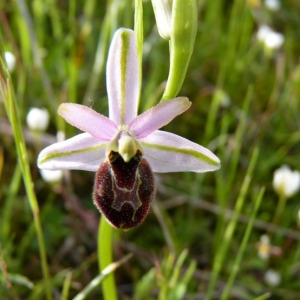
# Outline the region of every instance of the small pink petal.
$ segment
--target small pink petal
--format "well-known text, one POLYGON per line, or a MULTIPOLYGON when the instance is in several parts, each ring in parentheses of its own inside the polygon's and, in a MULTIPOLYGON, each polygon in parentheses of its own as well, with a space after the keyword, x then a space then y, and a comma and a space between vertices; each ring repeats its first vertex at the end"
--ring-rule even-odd
POLYGON ((37 163, 39 168, 43 169, 54 170, 71 170, 73 169, 91 171, 97 171, 101 163, 105 160, 106 156, 106 151, 107 141, 100 141, 91 136, 87 133, 83 133, 73 137, 62 142, 56 143, 49 146, 41 151, 38 157, 37 163))
POLYGON ((156 130, 167 124, 178 115, 182 113, 188 109, 191 105, 190 101, 185 97, 179 97, 174 99, 166 101, 157 105, 135 118, 130 124, 130 130, 134 132, 136 138, 143 138, 151 133, 156 130))
POLYGON ((180 136, 171 133, 157 130, 145 138, 139 140, 143 148, 144 153, 144 157, 149 163, 153 171, 162 173, 167 172, 204 172, 216 170, 220 168, 220 159, 209 150, 180 136))
POLYGON ((58 114, 62 116, 67 122, 83 131, 87 132, 94 137, 101 140, 109 141, 112 137, 117 129, 117 125, 113 121, 102 115, 98 113, 89 107, 83 105, 72 103, 64 103, 59 106, 58 114))
POLYGON ((140 77, 138 65, 138 59, 135 32, 129 29, 120 28, 115 33, 109 50, 106 73, 108 98, 109 102, 109 118, 114 121, 118 125, 125 124, 129 124, 130 121, 136 117, 140 90, 140 77))

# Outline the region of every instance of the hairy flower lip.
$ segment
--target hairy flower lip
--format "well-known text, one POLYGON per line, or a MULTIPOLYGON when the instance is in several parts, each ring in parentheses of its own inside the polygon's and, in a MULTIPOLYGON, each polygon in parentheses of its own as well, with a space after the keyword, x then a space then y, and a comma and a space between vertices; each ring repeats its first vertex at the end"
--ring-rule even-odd
POLYGON ((158 130, 180 114, 186 111, 191 105, 190 101, 185 97, 180 97, 162 102, 143 113, 137 116, 137 110, 140 91, 138 60, 135 34, 133 30, 121 28, 114 35, 109 52, 107 66, 107 87, 109 106, 109 118, 96 112, 91 108, 83 105, 72 103, 62 103, 57 111, 67 122, 85 132, 77 135, 70 139, 51 145, 40 152, 38 159, 38 167, 53 170, 77 169, 91 171, 96 171, 101 163, 107 158, 107 154, 111 151, 119 151, 119 145, 122 149, 122 155, 127 160, 134 156, 135 147, 141 151, 154 172, 180 172, 184 171, 201 172, 213 171, 220 168, 220 159, 209 150, 178 135, 158 130), (133 139, 119 141, 122 137, 122 132, 127 134, 133 139))

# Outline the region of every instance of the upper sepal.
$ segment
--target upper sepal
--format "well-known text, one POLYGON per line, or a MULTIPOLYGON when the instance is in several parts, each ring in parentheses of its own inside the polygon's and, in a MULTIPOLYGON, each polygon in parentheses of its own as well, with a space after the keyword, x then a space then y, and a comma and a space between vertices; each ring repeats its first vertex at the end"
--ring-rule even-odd
POLYGON ((140 91, 140 78, 139 73, 136 37, 135 32, 129 29, 121 28, 115 33, 109 50, 106 75, 107 83, 107 89, 109 105, 109 118, 118 124, 116 125, 128 124, 136 117, 137 113, 138 103, 140 91))
POLYGON ((105 116, 96 112, 91 108, 84 105, 77 104, 73 103, 64 103, 59 106, 58 113, 61 116, 70 124, 78 128, 83 131, 88 132, 92 136, 98 139, 105 141, 109 141, 117 130, 117 125, 111 120, 105 116))

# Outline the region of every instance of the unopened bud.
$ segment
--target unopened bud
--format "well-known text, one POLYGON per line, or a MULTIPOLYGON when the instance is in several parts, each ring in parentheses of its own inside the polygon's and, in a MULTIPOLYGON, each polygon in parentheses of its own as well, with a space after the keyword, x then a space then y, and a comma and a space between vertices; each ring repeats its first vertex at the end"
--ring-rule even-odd
POLYGON ((152 0, 152 4, 155 16, 158 31, 161 37, 167 40, 170 40, 171 30, 171 9, 168 0, 152 0))

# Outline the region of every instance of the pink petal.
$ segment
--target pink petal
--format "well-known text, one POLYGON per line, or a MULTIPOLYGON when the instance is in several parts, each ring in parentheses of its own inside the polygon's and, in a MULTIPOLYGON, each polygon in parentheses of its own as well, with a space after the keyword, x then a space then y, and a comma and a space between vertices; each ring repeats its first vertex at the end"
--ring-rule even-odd
POLYGON ((159 104, 140 115, 133 120, 130 124, 130 130, 134 132, 136 138, 143 138, 151 133, 156 130, 167 124, 178 115, 182 113, 188 109, 191 104, 187 97, 180 97, 171 100, 165 101, 159 104))
POLYGON ((37 163, 39 168, 43 169, 54 170, 71 170, 73 169, 91 171, 97 171, 101 163, 105 160, 106 156, 106 151, 107 141, 100 141, 91 136, 87 133, 83 133, 61 142, 53 144, 46 148, 41 151, 38 157, 37 163))
POLYGON ((112 137, 117 129, 117 125, 113 121, 102 115, 98 113, 89 107, 83 105, 72 103, 64 103, 59 106, 58 112, 67 122, 83 131, 87 132, 94 137, 101 140, 109 141, 112 137))
POLYGON ((220 160, 209 150, 180 136, 168 132, 160 131, 156 131, 145 138, 139 140, 142 146, 144 153, 144 157, 149 163, 153 171, 162 173, 167 172, 204 172, 216 170, 220 168, 220 160))
POLYGON ((116 125, 129 124, 130 121, 136 117, 140 90, 140 77, 139 73, 136 40, 136 36, 133 30, 121 28, 114 35, 109 51, 106 74, 107 84, 107 89, 109 104, 109 118, 118 124, 116 125))

